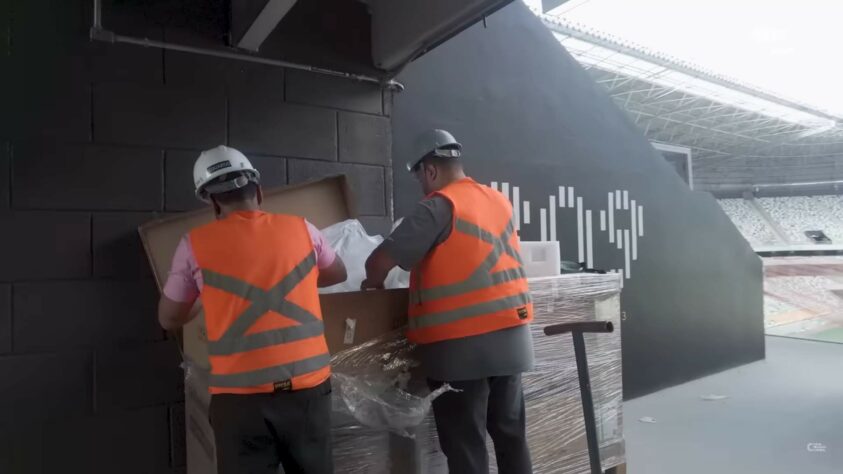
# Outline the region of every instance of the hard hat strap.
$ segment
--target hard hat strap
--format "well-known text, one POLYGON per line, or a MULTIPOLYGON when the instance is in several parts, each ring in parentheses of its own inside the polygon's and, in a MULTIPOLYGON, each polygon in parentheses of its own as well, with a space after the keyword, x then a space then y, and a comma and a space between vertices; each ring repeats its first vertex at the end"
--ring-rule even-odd
POLYGON ((249 184, 251 181, 257 183, 258 181, 256 177, 250 174, 242 174, 233 179, 217 183, 208 184, 203 190, 208 194, 220 194, 242 188, 249 184))
POLYGON ((461 150, 454 148, 438 148, 433 150, 432 155, 440 157, 451 158, 459 158, 461 155, 461 150))

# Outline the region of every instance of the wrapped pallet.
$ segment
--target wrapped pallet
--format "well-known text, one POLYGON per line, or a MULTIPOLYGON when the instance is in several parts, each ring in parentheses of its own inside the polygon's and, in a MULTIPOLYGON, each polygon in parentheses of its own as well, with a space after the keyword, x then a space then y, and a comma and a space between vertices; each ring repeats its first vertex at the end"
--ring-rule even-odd
MULTIPOLYGON (((542 333, 544 326, 575 321, 612 321, 616 329, 614 333, 585 335, 602 467, 606 469, 623 464, 625 455, 622 431, 622 382, 620 328, 619 285, 618 275, 574 274, 530 280, 530 289, 535 308, 532 329, 536 360, 535 369, 523 375, 528 437, 535 473, 576 473, 589 471, 585 432, 575 358, 570 336, 547 337, 542 333)), ((373 473, 447 473, 446 461, 440 450, 424 381, 415 374, 411 346, 398 331, 337 354, 333 359, 334 371, 344 382, 339 383, 338 397, 347 397, 347 390, 363 387, 367 395, 357 397, 360 406, 356 411, 340 399, 335 405, 346 422, 335 424, 337 466, 349 466, 344 472, 373 473), (352 426, 357 426, 359 436, 345 436, 352 426), (401 436, 411 438, 409 451, 401 436), (349 423, 349 413, 357 422, 349 423)), ((489 444, 492 472, 497 472, 494 464, 493 447, 489 444)))

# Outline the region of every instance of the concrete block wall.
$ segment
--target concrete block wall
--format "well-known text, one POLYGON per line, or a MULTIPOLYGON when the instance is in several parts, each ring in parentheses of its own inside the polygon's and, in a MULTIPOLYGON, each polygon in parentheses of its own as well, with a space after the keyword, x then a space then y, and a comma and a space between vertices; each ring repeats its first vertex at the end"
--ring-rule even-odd
MULTIPOLYGON (((175 473, 184 471, 183 383, 178 350, 156 323, 157 292, 137 235, 137 226, 153 217, 193 209, 201 205, 192 195, 192 162, 201 150, 223 143, 242 149, 261 170, 266 187, 300 182, 328 174, 345 173, 350 176, 364 224, 373 232, 383 232, 392 220, 390 96, 375 86, 266 66, 131 46, 91 43, 87 37, 91 6, 88 0, 0 0, 0 261, 0 473, 175 473)), ((107 8, 103 23, 118 32, 204 45, 212 40, 183 29, 143 24, 143 15, 121 15, 118 8, 107 8)))

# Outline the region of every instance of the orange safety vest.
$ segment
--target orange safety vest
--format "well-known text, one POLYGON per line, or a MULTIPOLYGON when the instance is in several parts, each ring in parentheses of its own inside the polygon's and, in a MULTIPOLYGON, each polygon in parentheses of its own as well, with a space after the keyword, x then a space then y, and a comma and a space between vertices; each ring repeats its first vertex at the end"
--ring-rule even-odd
POLYGON ((519 240, 513 227, 512 210, 510 203, 503 195, 466 177, 449 185, 435 193, 450 201, 453 211, 453 225, 449 237, 430 251, 423 260, 411 273, 408 339, 416 343, 431 343, 483 334, 528 323, 533 317, 533 309, 525 274, 522 265, 519 240))
POLYGON ((318 272, 315 253, 305 221, 301 217, 266 213, 259 211, 242 211, 189 232, 190 242, 204 281, 201 298, 205 313, 211 371, 209 382, 211 393, 232 393, 241 394, 271 392, 280 387, 295 390, 317 386, 330 376, 329 358, 317 288, 318 272))

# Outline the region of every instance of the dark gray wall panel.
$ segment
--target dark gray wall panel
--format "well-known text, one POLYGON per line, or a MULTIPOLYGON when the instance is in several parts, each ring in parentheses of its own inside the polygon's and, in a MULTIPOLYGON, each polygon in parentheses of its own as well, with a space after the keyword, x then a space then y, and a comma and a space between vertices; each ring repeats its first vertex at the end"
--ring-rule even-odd
POLYGON ((182 467, 186 465, 186 432, 185 403, 179 403, 171 406, 169 416, 170 440, 171 465, 175 467, 182 467))
MULTIPOLYGON (((93 42, 85 46, 90 69, 89 73, 91 80, 98 82, 111 81, 122 81, 161 84, 163 80, 163 50, 128 44, 112 44, 100 42, 93 42)), ((115 9, 109 2, 103 2, 103 23, 106 28, 119 34, 147 38, 160 41, 164 39, 162 28, 158 25, 147 24, 138 20, 138 16, 144 12, 126 7, 125 2, 112 2, 125 4, 115 9)), ((92 10, 92 2, 82 1, 87 13, 92 10)))
POLYGON ((91 140, 91 85, 72 82, 49 81, 39 77, 35 79, 21 75, 15 75, 7 79, 14 92, 9 95, 10 110, 20 111, 9 116, 7 126, 0 134, 17 139, 40 139, 85 142, 91 140))
POLYGON ((363 165, 357 165, 290 159, 289 164, 289 182, 293 184, 328 176, 346 174, 349 178, 357 203, 359 214, 381 216, 388 214, 385 204, 385 199, 381 197, 386 194, 385 183, 385 168, 363 165))
POLYGON ((166 84, 173 85, 191 87, 227 88, 231 94, 250 93, 258 93, 266 97, 283 100, 284 96, 284 83, 285 69, 267 65, 239 61, 227 61, 212 57, 166 50, 164 57, 166 84))
POLYGON ((12 304, 11 285, 7 284, 0 284, 0 354, 4 353, 11 352, 12 348, 12 339, 11 335, 12 329, 12 304))
POLYGON ((14 144, 12 174, 15 185, 12 197, 17 209, 103 209, 126 210, 157 210, 162 208, 162 172, 163 154, 160 150, 94 146, 58 145, 46 145, 30 143, 14 144))
POLYGON ((231 145, 246 153, 255 153, 336 161, 336 112, 330 109, 286 104, 276 100, 271 100, 256 93, 233 97, 231 101, 230 134, 231 145))
POLYGON ((0 358, 0 375, 5 387, 15 388, 0 391, 0 411, 3 415, 4 428, 21 424, 30 426, 49 419, 89 414, 92 407, 92 384, 91 355, 83 352, 67 352, 60 354, 10 355, 0 358), (26 390, 19 389, 26 386, 26 390))
POLYGON ((170 211, 181 211, 201 208, 204 204, 196 198, 192 175, 194 163, 201 151, 187 151, 167 150, 165 160, 165 210, 170 211))
MULTIPOLYGON (((540 240, 540 208, 549 208, 551 196, 555 196, 556 229, 564 260, 579 260, 577 208, 559 208, 558 186, 573 187, 585 209, 592 209, 594 266, 606 269, 624 268, 626 257, 600 228, 600 210, 608 210, 608 193, 620 189, 643 207, 644 235, 637 239, 637 259, 630 258, 631 279, 626 279, 621 302, 627 318, 623 325, 624 395, 633 397, 764 357, 761 262, 709 194, 692 192, 626 117, 525 6, 518 2, 487 18, 487 27, 478 24, 410 65, 399 78, 407 89, 395 98, 393 118, 393 160, 400 164, 412 156, 412 145, 418 132, 433 127, 450 129, 463 144, 466 170, 482 183, 507 182, 520 188, 520 199, 531 201, 531 223, 522 225, 521 234, 525 240, 540 240)), ((416 183, 400 165, 394 167, 397 215, 407 214, 421 194, 416 183)), ((631 211, 622 209, 615 214, 616 227, 632 230, 631 211)))
POLYGON ((94 139, 101 142, 199 149, 209 148, 226 142, 226 103, 224 95, 213 96, 206 91, 197 91, 189 88, 141 86, 129 83, 104 83, 94 85, 94 139))
POLYGON ((98 213, 93 215, 92 239, 93 261, 93 272, 95 277, 117 277, 128 278, 147 277, 151 276, 150 267, 138 233, 138 226, 155 218, 158 214, 152 213, 134 212, 132 213, 98 213))
POLYGON ((7 211, 9 209, 11 193, 11 189, 10 170, 11 166, 10 155, 10 144, 7 142, 0 142, 0 213, 7 211))
POLYGON ((42 431, 40 424, 31 424, 13 431, 0 429, 0 472, 9 473, 32 474, 43 474, 42 431))
POLYGON ((120 345, 135 342, 149 342, 161 340, 163 332, 155 320, 157 297, 157 291, 151 280, 143 283, 120 281, 70 281, 16 284, 14 290, 14 330, 15 352, 31 352, 62 348, 120 345))
POLYGON ((97 382, 96 391, 96 408, 98 412, 149 406, 182 400, 184 395, 184 373, 179 366, 181 358, 176 341, 168 340, 153 344, 133 345, 97 352, 96 365, 97 382))
POLYGON ((0 281, 57 278, 73 278, 86 277, 91 274, 90 233, 90 215, 81 213, 31 212, 17 212, 4 215, 0 214, 0 245, 0 281))
POLYGON ((352 81, 324 75, 295 70, 287 72, 286 85, 286 100, 292 103, 298 103, 316 105, 340 109, 377 114, 383 113, 381 88, 375 84, 357 81, 352 81))
POLYGON ((124 412, 89 418, 69 419, 47 425, 43 434, 44 472, 68 472, 68 466, 73 466, 72 472, 83 472, 93 474, 122 473, 164 473, 169 472, 167 407, 154 407, 132 412, 124 412))
POLYGON ((339 161, 348 162, 381 165, 388 165, 391 154, 391 135, 390 120, 384 117, 345 112, 340 112, 338 116, 339 161))

